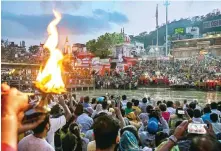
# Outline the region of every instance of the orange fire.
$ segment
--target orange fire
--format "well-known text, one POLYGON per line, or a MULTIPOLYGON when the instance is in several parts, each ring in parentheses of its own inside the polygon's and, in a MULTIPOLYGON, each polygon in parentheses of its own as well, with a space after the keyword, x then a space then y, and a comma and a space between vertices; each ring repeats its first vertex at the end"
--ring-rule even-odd
POLYGON ((61 51, 57 48, 58 42, 58 33, 56 25, 60 22, 61 18, 61 14, 58 12, 54 10, 53 11, 55 18, 48 26, 47 31, 49 36, 45 44, 44 43, 44 48, 46 48, 49 50, 50 54, 49 58, 44 68, 41 67, 38 74, 36 81, 35 86, 43 92, 48 93, 54 93, 59 94, 63 92, 65 92, 65 87, 64 83, 62 79, 62 65, 63 55, 61 51))

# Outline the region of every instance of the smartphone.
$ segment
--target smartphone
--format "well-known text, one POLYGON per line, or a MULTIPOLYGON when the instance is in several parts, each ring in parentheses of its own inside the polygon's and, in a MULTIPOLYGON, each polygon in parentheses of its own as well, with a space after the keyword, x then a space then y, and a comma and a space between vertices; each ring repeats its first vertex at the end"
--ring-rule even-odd
POLYGON ((185 113, 185 111, 183 110, 178 110, 178 114, 184 115, 185 113))
POLYGON ((199 134, 206 134, 206 129, 203 127, 207 125, 206 124, 202 124, 190 123, 188 126, 188 133, 199 134))

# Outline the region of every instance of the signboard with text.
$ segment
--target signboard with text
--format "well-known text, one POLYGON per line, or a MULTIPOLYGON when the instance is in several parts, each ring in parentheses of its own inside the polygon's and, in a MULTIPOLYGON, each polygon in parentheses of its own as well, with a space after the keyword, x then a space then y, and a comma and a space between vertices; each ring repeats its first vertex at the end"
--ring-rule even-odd
POLYGON ((208 28, 221 27, 221 19, 216 19, 218 20, 207 21, 203 23, 203 28, 208 28))

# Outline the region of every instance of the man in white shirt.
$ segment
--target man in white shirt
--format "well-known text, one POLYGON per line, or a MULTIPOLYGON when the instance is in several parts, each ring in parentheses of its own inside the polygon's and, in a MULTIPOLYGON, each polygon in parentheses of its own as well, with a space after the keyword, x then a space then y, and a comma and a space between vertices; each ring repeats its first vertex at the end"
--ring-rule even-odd
POLYGON ((126 105, 128 101, 127 102, 127 97, 128 96, 124 95, 122 97, 122 108, 125 109, 126 107, 126 105))
POLYGON ((41 151, 54 151, 54 148, 49 144, 48 143, 45 139, 46 136, 48 131, 49 131, 50 127, 49 119, 49 115, 47 115, 44 121, 40 124, 34 129, 33 130, 34 134, 31 134, 23 138, 18 144, 18 151, 41 151))
POLYGON ((139 106, 141 110, 141 113, 146 113, 146 108, 148 105, 147 100, 148 99, 144 98, 141 100, 143 101, 139 103, 139 106))
POLYGON ((69 121, 71 117, 72 116, 70 111, 68 107, 65 103, 65 99, 63 97, 59 97, 59 104, 63 107, 64 111, 64 114, 66 115, 63 115, 57 118, 54 118, 50 117, 50 127, 51 125, 50 129, 47 134, 47 138, 46 139, 49 144, 54 148, 55 147, 54 144, 54 136, 56 131, 61 128, 66 124, 66 121, 69 121))
POLYGON ((175 110, 174 105, 172 101, 168 101, 167 104, 167 112, 171 113, 169 114, 171 115, 176 113, 176 108, 175 110))
POLYGON ((187 102, 187 100, 185 98, 183 105, 183 110, 186 110, 188 105, 187 102))

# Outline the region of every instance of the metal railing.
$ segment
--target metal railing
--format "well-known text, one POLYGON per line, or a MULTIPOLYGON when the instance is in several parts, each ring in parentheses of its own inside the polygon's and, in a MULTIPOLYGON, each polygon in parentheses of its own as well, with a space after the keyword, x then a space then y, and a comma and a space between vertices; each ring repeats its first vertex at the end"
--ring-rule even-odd
MULTIPOLYGON (((82 88, 80 89, 89 88, 87 89, 91 88, 95 89, 95 79, 93 78, 89 79, 68 79, 70 80, 65 82, 65 87, 69 89, 82 88)), ((33 85, 33 81, 31 80, 1 80, 2 83, 6 83, 10 86, 18 88, 19 90, 23 90, 24 85, 26 87, 32 87, 33 85)))
POLYGON ((94 88, 95 90, 95 79, 93 78, 89 78, 91 79, 69 79, 69 80, 65 82, 66 87, 69 88, 77 88, 75 89, 79 88, 83 88, 81 89, 86 88, 94 88))

